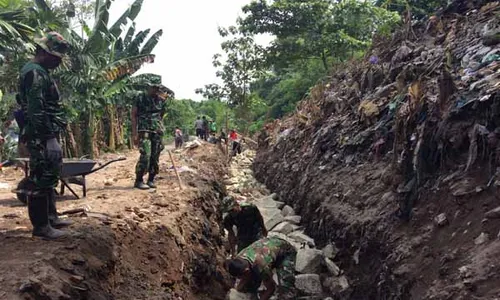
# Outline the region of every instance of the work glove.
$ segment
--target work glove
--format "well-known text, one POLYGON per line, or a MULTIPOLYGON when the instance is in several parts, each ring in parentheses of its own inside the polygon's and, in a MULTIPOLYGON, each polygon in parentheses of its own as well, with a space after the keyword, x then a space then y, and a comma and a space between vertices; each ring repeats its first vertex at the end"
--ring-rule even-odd
POLYGON ((57 142, 56 138, 53 138, 46 141, 45 157, 52 162, 54 162, 58 163, 62 161, 62 155, 63 157, 62 149, 58 142, 57 142))

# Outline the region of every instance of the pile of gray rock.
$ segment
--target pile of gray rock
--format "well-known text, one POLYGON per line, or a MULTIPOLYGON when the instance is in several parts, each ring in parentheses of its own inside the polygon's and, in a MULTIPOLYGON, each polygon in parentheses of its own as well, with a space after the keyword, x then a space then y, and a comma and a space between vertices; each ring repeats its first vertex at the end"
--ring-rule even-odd
MULTIPOLYGON (((325 295, 333 295, 349 288, 349 281, 342 271, 334 262, 338 250, 332 242, 322 249, 317 249, 314 239, 305 234, 301 226, 301 217, 296 214, 294 208, 287 205, 279 200, 278 194, 271 194, 269 190, 254 179, 251 166, 256 152, 246 151, 232 161, 229 174, 226 180, 227 189, 230 195, 241 201, 251 202, 258 207, 263 217, 270 236, 277 236, 287 241, 297 249, 296 266, 296 286, 303 298, 298 299, 318 300, 327 299, 325 295)), ((233 300, 242 299, 251 299, 233 290, 229 299, 233 300)))

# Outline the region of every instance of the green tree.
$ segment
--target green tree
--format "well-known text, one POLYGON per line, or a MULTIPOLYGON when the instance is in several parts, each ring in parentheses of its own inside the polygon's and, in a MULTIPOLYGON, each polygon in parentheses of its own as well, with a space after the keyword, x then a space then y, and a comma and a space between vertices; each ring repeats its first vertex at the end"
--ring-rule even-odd
POLYGON ((280 118, 286 114, 291 112, 295 109, 296 103, 308 95, 308 90, 319 82, 327 73, 322 67, 322 62, 318 59, 314 60, 306 60, 298 61, 286 68, 262 78, 254 82, 251 89, 255 93, 266 103, 268 110, 256 114, 259 120, 263 121, 270 118, 280 118))
MULTIPOLYGON (((251 83, 263 75, 263 49, 255 43, 253 36, 239 32, 236 27, 232 26, 228 28, 219 28, 219 34, 223 37, 228 39, 221 44, 224 55, 220 54, 214 55, 213 64, 217 69, 216 76, 222 79, 223 85, 213 84, 206 85, 204 89, 199 89, 195 92, 203 94, 208 99, 214 99, 226 101, 230 107, 248 108, 251 105, 250 88, 251 83)), ((245 120, 248 128, 248 124, 252 119, 252 113, 247 109, 238 109, 238 118, 245 120)))
POLYGON ((116 138, 120 137, 119 145, 124 143, 120 140, 124 135, 123 122, 118 122, 116 114, 117 105, 124 105, 123 99, 132 99, 128 97, 119 97, 118 95, 126 93, 130 90, 130 76, 140 69, 143 64, 155 61, 151 53, 162 35, 161 29, 148 38, 150 30, 141 31, 135 35, 135 24, 131 25, 122 38, 123 29, 129 21, 133 21, 140 12, 143 0, 136 0, 121 16, 113 25, 108 25, 111 0, 98 2, 95 8, 95 24, 92 30, 83 22, 83 26, 86 37, 82 37, 72 30, 68 30, 65 35, 73 46, 70 55, 71 63, 58 74, 62 81, 71 88, 66 92, 73 110, 78 109, 80 113, 76 114, 85 126, 84 152, 91 155, 95 154, 99 145, 96 145, 98 131, 105 136, 104 146, 112 151, 116 149, 116 138), (104 120, 108 121, 107 127, 100 122, 104 120))
POLYGON ((0 53, 9 50, 13 50, 18 47, 19 47, 21 42, 29 40, 35 30, 27 24, 29 20, 28 16, 22 8, 22 2, 18 1, 0 0, 0 53))
POLYGON ((404 14, 410 12, 413 19, 414 18, 419 19, 429 15, 435 13, 437 9, 446 7, 451 1, 445 0, 376 0, 376 5, 392 11, 395 11, 401 14, 404 14))
POLYGON ((352 51, 368 48, 374 31, 386 29, 399 20, 397 14, 390 12, 367 1, 347 0, 336 1, 328 0, 278 0, 274 1, 258 0, 243 7, 243 11, 248 16, 238 21, 243 33, 256 34, 268 33, 276 37, 267 50, 268 54, 267 60, 270 65, 279 66, 286 66, 298 60, 316 58, 321 59, 324 69, 329 70, 329 60, 342 60, 348 57, 352 51))

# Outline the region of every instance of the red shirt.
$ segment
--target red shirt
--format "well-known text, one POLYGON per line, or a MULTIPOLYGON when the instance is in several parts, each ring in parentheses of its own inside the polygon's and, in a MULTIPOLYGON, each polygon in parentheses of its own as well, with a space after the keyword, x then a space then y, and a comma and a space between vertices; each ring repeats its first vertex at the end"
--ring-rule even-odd
POLYGON ((238 136, 236 132, 231 132, 229 138, 230 136, 231 141, 232 139, 233 141, 238 139, 238 136))

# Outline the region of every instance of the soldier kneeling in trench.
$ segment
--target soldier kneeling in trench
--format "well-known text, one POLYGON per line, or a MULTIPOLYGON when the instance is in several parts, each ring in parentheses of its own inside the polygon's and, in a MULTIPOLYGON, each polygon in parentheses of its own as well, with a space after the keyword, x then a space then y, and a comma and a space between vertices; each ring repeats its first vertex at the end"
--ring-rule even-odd
POLYGON ((229 196, 223 199, 222 208, 223 213, 227 213, 223 220, 223 227, 228 230, 229 234, 228 238, 229 242, 231 256, 234 257, 236 253, 241 251, 259 239, 267 236, 267 230, 264 223, 263 218, 259 210, 255 205, 248 203, 239 204, 233 197, 229 196), (233 226, 236 226, 237 230, 237 237, 234 232, 233 226))
POLYGON ((275 293, 276 287, 276 283, 273 279, 273 270, 275 268, 279 283, 278 290, 278 299, 283 300, 289 300, 296 299, 295 280, 295 268, 296 250, 291 244, 284 240, 273 236, 255 242, 239 253, 237 257, 226 261, 228 272, 239 280, 235 288, 239 292, 252 294, 253 297, 259 295, 259 300, 268 300, 275 293), (262 283, 266 289, 259 293, 258 289, 262 283))

